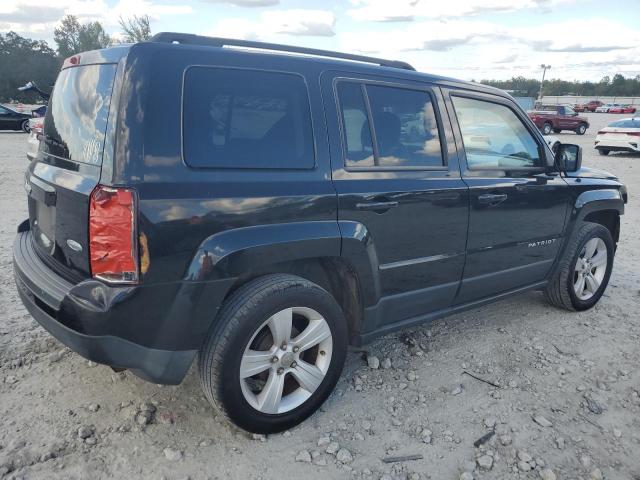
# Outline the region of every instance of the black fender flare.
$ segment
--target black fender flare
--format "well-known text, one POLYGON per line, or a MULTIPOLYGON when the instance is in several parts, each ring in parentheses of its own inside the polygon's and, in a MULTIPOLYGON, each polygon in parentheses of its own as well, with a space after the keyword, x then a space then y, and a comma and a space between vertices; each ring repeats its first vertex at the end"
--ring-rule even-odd
POLYGON ((599 189, 586 191, 580 194, 577 198, 574 204, 574 217, 576 222, 582 221, 588 215, 593 212, 607 210, 612 210, 617 211, 619 215, 624 214, 624 209, 625 201, 621 191, 617 189, 599 189))
POLYGON ((341 242, 340 231, 336 221, 310 221, 280 224, 271 224, 238 228, 221 232, 206 238, 199 246, 185 274, 184 281, 212 281, 237 277, 262 267, 286 261, 317 257, 339 257, 341 242))
POLYGON ((349 265, 357 276, 363 307, 375 304, 380 296, 380 285, 377 254, 370 233, 363 224, 351 221, 333 221, 315 221, 274 224, 246 227, 225 231, 209 236, 201 243, 191 261, 183 279, 188 282, 208 282, 233 279, 278 263, 290 261, 323 257, 342 257, 349 265))

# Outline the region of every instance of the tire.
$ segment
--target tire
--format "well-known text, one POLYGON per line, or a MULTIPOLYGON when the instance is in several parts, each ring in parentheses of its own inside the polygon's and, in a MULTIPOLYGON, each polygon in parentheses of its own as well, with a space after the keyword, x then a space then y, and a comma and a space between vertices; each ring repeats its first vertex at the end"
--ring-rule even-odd
POLYGON ((598 151, 600 155, 607 156, 610 152, 610 150, 604 149, 598 149, 598 151))
POLYGON ((557 134, 561 132, 561 129, 553 129, 553 132, 557 134))
POLYGON ((548 135, 551 133, 552 129, 552 124, 547 122, 543 124, 542 132, 544 135, 548 135))
POLYGON ((586 133, 587 127, 585 124, 580 124, 575 131, 579 135, 583 135, 586 133))
POLYGON ((25 120, 21 122, 20 127, 21 130, 26 133, 30 133, 29 121, 27 120, 25 120))
MULTIPOLYGON (((582 311, 591 308, 598 302, 607 286, 612 270, 615 250, 615 246, 610 231, 602 225, 589 222, 585 222, 577 227, 568 244, 564 255, 560 260, 552 277, 544 291, 545 297, 550 303, 560 308, 572 311, 582 311), (599 245, 604 245, 606 262, 599 267, 595 267, 591 270, 587 266, 586 271, 592 271, 599 277, 598 286, 592 292, 584 290, 584 296, 578 296, 576 284, 581 271, 579 261, 587 257, 587 244, 592 241, 599 245), (596 270, 603 267, 602 271, 596 270)), ((599 262, 604 260, 599 255, 604 252, 598 246, 593 257, 599 262)), ((583 280, 583 287, 591 282, 583 280)))
POLYGON ((348 332, 343 312, 333 297, 318 285, 294 275, 276 274, 260 277, 240 287, 225 301, 199 352, 198 367, 201 387, 212 406, 231 422, 248 431, 263 434, 284 431, 300 423, 317 410, 331 393, 339 379, 346 357, 348 332), (297 341, 313 322, 319 326, 323 319, 331 335, 309 349, 297 341), (293 311, 290 335, 283 334, 278 336, 292 340, 286 351, 280 348, 270 322, 280 322, 289 311, 293 311), (264 405, 259 405, 261 399, 257 393, 265 390, 270 383, 274 385, 281 381, 280 396, 271 404, 263 397, 264 405), (246 361, 248 355, 255 354, 257 350, 267 351, 259 365, 246 361), (296 380, 302 373, 314 381, 306 389, 296 380), (245 379, 241 379, 241 367, 245 372, 262 371, 245 379), (319 365, 312 376, 307 376, 309 364, 319 365), (324 369, 324 377, 316 375, 324 369), (305 314, 311 318, 306 325, 305 314), (283 395, 282 388, 289 392, 283 395), (315 354, 315 360, 308 356, 315 354), (267 347, 259 348, 263 343, 267 347))

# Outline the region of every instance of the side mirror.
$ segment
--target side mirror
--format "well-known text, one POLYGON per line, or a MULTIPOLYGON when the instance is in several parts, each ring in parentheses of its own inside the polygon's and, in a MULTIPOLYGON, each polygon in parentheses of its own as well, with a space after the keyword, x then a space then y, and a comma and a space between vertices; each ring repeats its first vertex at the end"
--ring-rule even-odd
POLYGON ((582 160, 582 150, 579 145, 571 144, 560 144, 555 151, 555 163, 561 171, 568 172, 576 172, 581 168, 582 160))

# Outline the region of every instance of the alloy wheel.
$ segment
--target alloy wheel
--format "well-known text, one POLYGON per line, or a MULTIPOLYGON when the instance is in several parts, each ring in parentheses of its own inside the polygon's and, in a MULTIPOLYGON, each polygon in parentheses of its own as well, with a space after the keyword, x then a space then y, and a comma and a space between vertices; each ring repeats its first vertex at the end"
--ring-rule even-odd
POLYGON ((315 310, 305 307, 293 307, 279 311, 267 319, 254 333, 246 347, 241 361, 239 377, 244 398, 254 409, 267 414, 283 414, 298 407, 308 400, 321 384, 327 373, 332 358, 333 341, 330 327, 326 320, 315 310))
POLYGON ((581 300, 585 301, 590 299, 598 290, 604 278, 607 268, 608 256, 607 247, 602 239, 596 237, 590 239, 583 248, 576 262, 573 283, 576 296, 581 300))

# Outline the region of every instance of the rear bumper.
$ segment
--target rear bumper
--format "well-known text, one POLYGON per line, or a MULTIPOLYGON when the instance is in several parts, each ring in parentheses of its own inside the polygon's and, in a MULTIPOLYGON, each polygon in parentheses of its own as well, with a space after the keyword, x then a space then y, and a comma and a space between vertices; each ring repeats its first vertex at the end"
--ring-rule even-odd
POLYGON ((619 151, 634 152, 640 152, 640 137, 638 141, 614 140, 610 140, 606 139, 602 140, 596 139, 595 148, 599 150, 619 151))
POLYGON ((52 335, 67 346, 89 360, 116 367, 129 369, 142 378, 158 384, 178 384, 184 378, 217 311, 216 297, 224 294, 219 284, 205 285, 188 282, 142 287, 115 287, 90 279, 75 285, 58 275, 43 262, 35 251, 29 230, 18 233, 13 248, 15 282, 24 305, 33 317, 52 335), (202 305, 201 298, 206 300, 206 308, 202 305))

